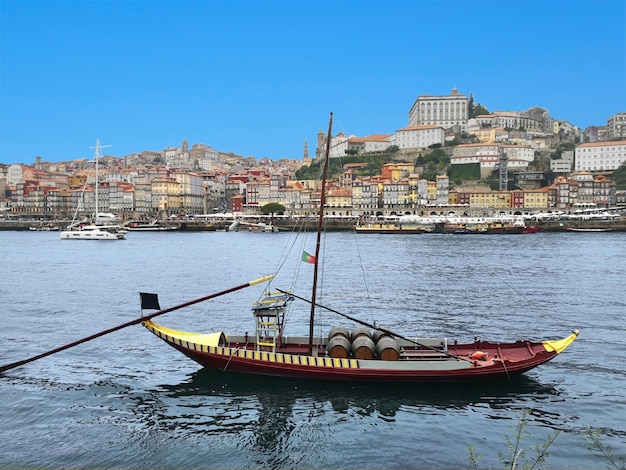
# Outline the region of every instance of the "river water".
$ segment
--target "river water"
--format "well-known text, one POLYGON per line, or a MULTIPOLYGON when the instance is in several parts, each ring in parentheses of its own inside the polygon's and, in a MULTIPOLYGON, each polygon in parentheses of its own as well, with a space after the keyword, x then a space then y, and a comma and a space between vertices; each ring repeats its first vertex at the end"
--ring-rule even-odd
MULTIPOLYGON (((589 448, 587 438, 595 431, 601 447, 617 458, 626 456, 626 413, 624 349, 626 301, 626 236, 621 233, 542 233, 527 235, 364 235, 329 233, 324 244, 319 303, 411 336, 440 336, 465 342, 475 336, 494 341, 561 338, 580 328, 580 338, 556 359, 511 382, 468 385, 369 386, 247 377, 205 370, 136 325, 0 374, 0 467, 183 468, 470 468, 468 449, 473 448, 481 468, 504 467, 500 454, 507 454, 507 439, 515 441, 517 427, 526 419, 520 461, 534 462, 533 446, 542 445, 557 431, 546 463, 552 468, 610 468, 598 451, 589 448)), ((288 258, 272 285, 306 297, 313 266, 297 261, 303 251, 315 252, 313 235, 208 232, 129 233, 124 241, 62 241, 55 232, 0 232, 0 316, 2 320, 0 365, 24 359, 141 316, 138 292, 158 292, 164 309, 251 281, 276 271, 280 258, 288 258)), ((257 285, 158 317, 159 323, 182 330, 239 334, 255 330, 249 306, 260 296, 265 285, 257 285)), ((287 334, 307 334, 309 306, 295 300, 287 334)), ((350 323, 320 311, 321 327, 350 323)))

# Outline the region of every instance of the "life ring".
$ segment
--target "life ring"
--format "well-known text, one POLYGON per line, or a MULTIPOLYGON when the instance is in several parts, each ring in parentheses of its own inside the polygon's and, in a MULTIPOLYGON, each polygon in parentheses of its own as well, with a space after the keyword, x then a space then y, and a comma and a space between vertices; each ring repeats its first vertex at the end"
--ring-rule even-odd
POLYGON ((471 359, 484 361, 487 360, 487 353, 482 351, 477 351, 470 355, 470 357, 471 359))

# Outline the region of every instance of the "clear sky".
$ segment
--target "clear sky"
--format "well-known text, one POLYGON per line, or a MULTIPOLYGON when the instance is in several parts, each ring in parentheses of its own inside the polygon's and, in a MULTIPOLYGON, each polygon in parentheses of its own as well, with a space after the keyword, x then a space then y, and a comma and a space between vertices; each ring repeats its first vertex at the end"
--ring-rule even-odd
POLYGON ((356 1, 26 1, 0 0, 0 163, 33 163, 37 155, 50 162, 92 157, 96 139, 110 146, 104 153, 119 156, 144 150, 159 151, 186 141, 245 156, 301 159, 305 140, 313 156, 319 130, 327 131, 329 112, 334 112, 334 131, 361 137, 377 133, 392 133, 408 124, 408 113, 419 94, 447 95, 453 86, 490 110, 524 110, 534 106, 547 107, 551 116, 581 127, 604 124, 615 113, 626 112, 626 1, 356 1))

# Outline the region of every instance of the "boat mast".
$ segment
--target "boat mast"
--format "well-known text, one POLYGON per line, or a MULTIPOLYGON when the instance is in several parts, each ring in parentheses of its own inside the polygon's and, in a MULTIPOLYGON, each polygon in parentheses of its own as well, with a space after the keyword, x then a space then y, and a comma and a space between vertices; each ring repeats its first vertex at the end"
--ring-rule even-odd
POLYGON ((96 146, 91 148, 95 148, 95 204, 95 208, 94 225, 97 225, 99 209, 99 197, 98 193, 99 189, 99 167, 100 149, 104 147, 110 147, 110 145, 100 146, 98 138, 96 141, 96 146))
POLYGON ((328 170, 332 127, 332 111, 330 115, 325 153, 324 164, 322 174, 321 193, 318 224, 315 254, 314 271, 312 292, 309 333, 308 355, 312 355, 313 349, 313 343, 314 325, 316 298, 319 256, 321 241, 321 235, 323 227, 324 210, 326 199, 326 182, 328 170))
POLYGON ((99 187, 99 180, 98 176, 99 166, 99 138, 96 142, 95 153, 95 157, 96 161, 95 168, 95 208, 94 225, 97 225, 98 220, 99 204, 99 199, 98 195, 99 187))

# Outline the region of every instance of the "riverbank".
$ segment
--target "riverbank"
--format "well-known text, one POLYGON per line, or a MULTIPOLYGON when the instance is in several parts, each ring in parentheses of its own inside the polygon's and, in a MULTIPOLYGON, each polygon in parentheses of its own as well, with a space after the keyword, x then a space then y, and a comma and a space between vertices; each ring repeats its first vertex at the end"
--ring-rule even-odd
MULTIPOLYGON (((596 232, 603 231, 626 232, 626 219, 622 217, 618 219, 606 220, 586 220, 562 219, 527 222, 527 225, 536 225, 539 232, 554 232, 583 231, 596 232)), ((209 222, 189 220, 191 221, 160 221, 159 223, 165 227, 178 228, 183 231, 191 231, 195 232, 206 231, 227 231, 232 221, 209 222)), ((307 220, 277 219, 272 224, 280 232, 288 232, 296 230, 303 231, 317 231, 317 220, 307 220)), ((44 227, 50 225, 49 221, 12 221, 0 221, 0 231, 30 231, 31 227, 44 227)), ((352 231, 356 223, 356 219, 333 219, 325 222, 325 231, 352 231)), ((70 221, 55 221, 54 225, 63 230, 69 225, 70 221)))

